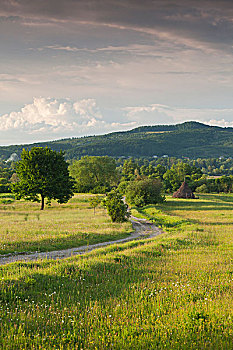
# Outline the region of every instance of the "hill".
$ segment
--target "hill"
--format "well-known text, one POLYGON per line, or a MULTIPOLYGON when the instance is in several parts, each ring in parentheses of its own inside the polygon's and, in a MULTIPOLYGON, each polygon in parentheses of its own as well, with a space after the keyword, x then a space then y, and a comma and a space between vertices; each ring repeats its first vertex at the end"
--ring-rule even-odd
POLYGON ((48 146, 57 151, 61 150, 65 151, 66 158, 71 159, 78 158, 85 155, 96 155, 101 156, 106 155, 115 157, 119 157, 123 156, 128 157, 151 157, 155 155, 160 156, 165 154, 171 156, 180 157, 184 156, 192 158, 205 157, 205 158, 222 156, 229 157, 233 155, 233 128, 223 128, 214 126, 210 126, 196 122, 185 122, 185 123, 173 125, 166 125, 144 126, 133 129, 129 131, 111 133, 103 135, 64 139, 55 141, 0 147, 0 159, 5 160, 9 158, 12 153, 20 154, 23 148, 30 148, 34 146, 44 147, 48 146))

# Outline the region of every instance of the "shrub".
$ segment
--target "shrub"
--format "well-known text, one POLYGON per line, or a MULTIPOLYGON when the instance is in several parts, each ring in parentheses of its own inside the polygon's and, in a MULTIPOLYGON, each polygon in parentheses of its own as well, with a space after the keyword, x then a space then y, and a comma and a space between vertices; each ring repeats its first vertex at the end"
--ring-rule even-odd
POLYGON ((206 184, 204 184, 196 188, 196 192, 199 193, 209 193, 210 192, 206 184))
POLYGON ((163 197, 161 193, 162 189, 162 185, 159 179, 158 179, 146 178, 148 179, 143 179, 135 181, 130 182, 126 190, 126 199, 128 203, 141 207, 148 204, 155 204, 163 202, 165 198, 163 197))
POLYGON ((111 218, 112 221, 115 222, 122 222, 126 221, 130 214, 128 211, 128 207, 127 204, 124 203, 120 194, 116 191, 112 191, 107 194, 107 198, 105 199, 104 204, 106 206, 108 213, 111 218))
POLYGON ((129 181, 122 181, 118 186, 118 188, 117 188, 119 192, 121 195, 125 195, 128 184, 129 186, 129 181))
POLYGON ((97 194, 104 194, 110 191, 110 187, 108 186, 99 186, 101 185, 97 186, 90 190, 90 193, 97 194))

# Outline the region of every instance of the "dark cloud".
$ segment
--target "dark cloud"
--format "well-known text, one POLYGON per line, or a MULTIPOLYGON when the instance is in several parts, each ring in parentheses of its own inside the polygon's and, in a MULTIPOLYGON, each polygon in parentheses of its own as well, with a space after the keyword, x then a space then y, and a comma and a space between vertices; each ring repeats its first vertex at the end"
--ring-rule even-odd
POLYGON ((189 13, 195 17, 202 11, 218 15, 223 15, 227 17, 232 16, 233 6, 231 0, 153 0, 93 0, 8 0, 2 0, 0 10, 3 13, 14 16, 19 15, 26 16, 31 15, 40 17, 63 18, 63 19, 70 18, 84 19, 99 18, 105 19, 106 21, 118 18, 123 20, 126 18, 134 18, 138 23, 142 23, 146 25, 144 15, 151 15, 151 17, 163 17, 177 15, 186 15, 189 13))
POLYGON ((65 23, 84 22, 90 23, 90 25, 106 25, 138 31, 147 34, 158 35, 161 33, 198 41, 212 45, 219 44, 221 49, 225 45, 232 45, 233 41, 232 36, 233 24, 232 20, 233 16, 233 0, 143 0, 47 0, 1 0, 0 15, 7 16, 12 20, 16 18, 21 17, 23 21, 40 21, 61 21, 65 23))

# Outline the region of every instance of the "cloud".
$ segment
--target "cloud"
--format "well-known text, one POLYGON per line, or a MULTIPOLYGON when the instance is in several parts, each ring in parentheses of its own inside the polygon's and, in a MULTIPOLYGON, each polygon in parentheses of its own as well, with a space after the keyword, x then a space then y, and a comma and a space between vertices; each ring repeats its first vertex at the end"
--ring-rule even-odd
POLYGON ((89 99, 78 101, 74 103, 68 99, 64 99, 63 101, 50 98, 44 98, 34 98, 33 103, 25 105, 19 112, 11 112, 10 114, 6 114, 0 117, 0 130, 5 131, 14 129, 21 130, 31 133, 40 133, 46 131, 53 133, 63 130, 65 132, 69 130, 74 130, 80 127, 84 128, 95 125, 101 125, 102 121, 101 120, 102 117, 94 99, 89 99))
POLYGON ((194 120, 205 123, 211 125, 216 125, 224 127, 233 126, 233 120, 232 122, 233 113, 233 109, 216 109, 206 108, 202 109, 198 108, 193 109, 189 108, 177 108, 165 105, 157 104, 152 104, 148 106, 144 106, 128 107, 122 109, 126 113, 126 117, 130 120, 134 120, 138 123, 145 121, 144 125, 148 124, 169 124, 180 123, 186 121, 194 121, 194 120))
POLYGON ((89 27, 96 28, 105 26, 111 28, 128 31, 137 31, 142 34, 156 36, 163 40, 174 40, 180 43, 201 49, 206 45, 210 48, 214 49, 217 43, 220 48, 225 48, 232 43, 232 21, 233 9, 232 2, 227 0, 204 0, 200 1, 192 0, 158 0, 154 1, 148 0, 141 1, 135 0, 102 0, 101 2, 97 0, 81 0, 77 1, 69 0, 43 0, 39 1, 35 0, 23 0, 19 1, 1 0, 0 16, 8 18, 21 18, 23 24, 29 26, 37 25, 48 26, 50 23, 55 25, 59 23, 72 26, 75 22, 89 27))
POLYGON ((15 76, 7 74, 0 74, 0 82, 7 82, 14 83, 18 83, 22 82, 22 80, 15 77, 15 76))
POLYGON ((221 126, 232 125, 232 121, 233 109, 201 109, 177 108, 160 104, 153 104, 145 106, 124 107, 115 111, 116 119, 110 121, 109 117, 102 113, 95 99, 83 99, 75 101, 68 98, 64 99, 60 99, 39 97, 33 99, 33 103, 25 105, 20 111, 14 112, 0 116, 0 132, 6 132, 15 130, 29 134, 43 135, 43 133, 62 136, 68 134, 79 135, 90 134, 94 132, 103 133, 118 128, 127 128, 139 125, 154 124, 170 124, 191 120, 197 120, 211 124, 217 124, 221 126))
POLYGON ((216 126, 225 127, 233 127, 233 121, 226 121, 225 119, 217 120, 212 119, 210 120, 205 124, 207 124, 216 126))
POLYGON ((144 123, 144 125, 149 124, 167 124, 172 123, 174 122, 173 118, 170 114, 171 109, 167 106, 158 104, 154 104, 147 106, 143 106, 129 107, 123 108, 123 110, 126 114, 126 118, 130 120, 136 121, 139 125, 144 123))
POLYGON ((115 46, 111 45, 104 47, 99 47, 92 49, 84 47, 84 48, 72 46, 64 46, 52 45, 39 48, 36 50, 41 51, 47 49, 58 51, 63 51, 76 53, 79 52, 84 52, 93 54, 94 53, 116 53, 114 52, 121 53, 119 52, 126 54, 126 52, 134 55, 145 56, 152 56, 163 57, 160 55, 158 55, 158 47, 157 49, 154 45, 138 44, 128 44, 130 45, 121 46, 123 45, 115 46))
POLYGON ((231 0, 100 0, 1 0, 0 13, 1 49, 0 76, 0 125, 1 141, 8 136, 10 143, 22 132, 22 141, 30 136, 31 140, 50 139, 120 130, 143 124, 174 123, 186 120, 195 120, 226 125, 233 120, 232 110, 217 109, 223 106, 232 107, 232 56, 233 5, 231 0), (47 98, 36 98, 30 103, 34 96, 44 96, 47 98), (121 106, 132 106, 122 110, 121 106), (47 96, 57 96, 48 100, 47 96), (64 99, 68 95, 72 100, 64 99))
POLYGON ((201 109, 179 108, 161 104, 153 104, 141 106, 130 106, 122 108, 116 107, 113 109, 100 109, 95 99, 90 99, 73 100, 69 98, 60 99, 39 97, 40 98, 34 98, 32 103, 24 106, 21 110, 0 116, 0 130, 1 144, 7 144, 33 142, 37 142, 45 140, 52 140, 62 138, 98 134, 102 134, 114 131, 119 131, 128 130, 141 125, 171 124, 194 120, 200 121, 210 125, 227 126, 233 126, 232 117, 233 113, 233 109, 201 109))
POLYGON ((94 99, 84 99, 77 101, 73 101, 68 98, 64 99, 45 98, 42 97, 38 98, 34 98, 33 103, 25 105, 20 111, 7 114, 0 116, 0 134, 3 141, 5 134, 15 136, 17 132, 26 140, 34 138, 38 141, 44 139, 52 139, 66 137, 88 135, 95 133, 102 134, 106 132, 122 128, 129 128, 134 126, 134 122, 110 122, 106 119, 104 120, 101 112, 94 99))

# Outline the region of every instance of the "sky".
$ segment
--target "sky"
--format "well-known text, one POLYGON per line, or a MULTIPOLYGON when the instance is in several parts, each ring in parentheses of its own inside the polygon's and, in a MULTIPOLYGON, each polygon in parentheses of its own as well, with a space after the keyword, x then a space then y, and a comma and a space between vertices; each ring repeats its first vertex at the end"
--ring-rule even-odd
POLYGON ((0 0, 0 145, 19 144, 106 133, 114 131, 128 130, 141 125, 172 124, 192 120, 202 122, 210 125, 233 126, 233 0, 55 0, 0 0))

